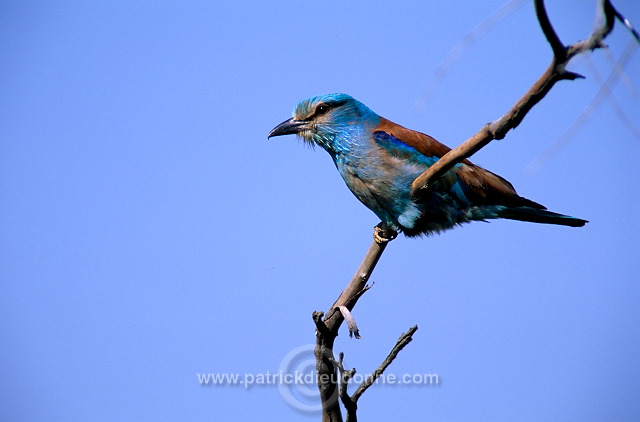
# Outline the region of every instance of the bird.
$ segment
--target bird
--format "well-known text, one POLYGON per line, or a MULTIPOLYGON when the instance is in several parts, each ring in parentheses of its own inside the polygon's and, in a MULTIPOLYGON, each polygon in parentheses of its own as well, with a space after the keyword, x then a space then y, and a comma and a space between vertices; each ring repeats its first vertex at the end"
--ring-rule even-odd
POLYGON ((393 239, 400 232, 409 237, 440 233, 468 222, 504 219, 578 227, 583 226, 589 221, 549 211, 543 205, 518 195, 512 184, 502 177, 466 160, 457 164, 425 190, 413 196, 411 190, 412 182, 451 149, 429 135, 403 127, 377 114, 361 102, 346 94, 334 93, 311 97, 300 102, 294 109, 293 116, 270 131, 268 138, 294 134, 310 145, 320 147, 328 152, 345 183, 358 200, 371 210, 380 220, 374 231, 374 237, 379 243, 393 239))

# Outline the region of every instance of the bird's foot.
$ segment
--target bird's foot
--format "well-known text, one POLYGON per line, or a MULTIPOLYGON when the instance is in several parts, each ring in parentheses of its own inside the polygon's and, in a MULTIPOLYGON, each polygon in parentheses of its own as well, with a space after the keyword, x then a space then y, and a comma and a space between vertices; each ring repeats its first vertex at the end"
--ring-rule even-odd
POLYGON ((376 243, 381 244, 386 243, 396 238, 398 234, 398 232, 385 226, 381 223, 374 227, 373 237, 376 243))

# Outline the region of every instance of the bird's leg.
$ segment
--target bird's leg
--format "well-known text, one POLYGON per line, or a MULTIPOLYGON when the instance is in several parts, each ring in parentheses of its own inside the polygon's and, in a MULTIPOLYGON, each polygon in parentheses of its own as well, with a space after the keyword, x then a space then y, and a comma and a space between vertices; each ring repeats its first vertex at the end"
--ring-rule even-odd
POLYGON ((398 232, 386 226, 384 223, 380 222, 379 224, 374 227, 373 237, 376 243, 381 244, 386 243, 396 238, 398 234, 398 232))

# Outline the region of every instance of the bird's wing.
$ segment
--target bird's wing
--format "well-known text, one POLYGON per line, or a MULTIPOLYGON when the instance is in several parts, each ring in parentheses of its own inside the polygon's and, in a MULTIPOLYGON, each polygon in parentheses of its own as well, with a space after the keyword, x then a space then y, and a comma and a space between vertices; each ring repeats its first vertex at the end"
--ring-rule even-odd
MULTIPOLYGON (((527 206, 540 209, 545 209, 543 205, 519 196, 510 182, 500 176, 472 163, 465 158, 456 169, 449 172, 442 179, 447 179, 450 184, 458 183, 462 191, 469 202, 479 205, 484 204, 498 204, 512 207, 517 206, 527 206)), ((409 129, 381 117, 379 125, 375 128, 373 136, 375 141, 379 144, 384 144, 388 148, 390 142, 397 145, 391 150, 404 151, 403 158, 407 158, 406 147, 410 147, 425 157, 437 160, 450 151, 450 148, 428 135, 409 129), (397 147, 402 144, 402 148, 397 147)))
POLYGON ((374 131, 374 139, 376 136, 388 136, 413 148, 426 157, 433 157, 440 158, 450 150, 450 148, 428 135, 404 127, 381 117, 380 122, 374 131))

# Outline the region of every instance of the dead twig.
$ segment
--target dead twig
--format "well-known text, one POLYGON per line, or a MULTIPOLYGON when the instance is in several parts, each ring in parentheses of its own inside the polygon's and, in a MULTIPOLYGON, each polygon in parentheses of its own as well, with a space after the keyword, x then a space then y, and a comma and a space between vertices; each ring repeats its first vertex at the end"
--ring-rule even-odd
POLYGON ((428 189, 431 182, 440 177, 457 164, 469 157, 495 139, 503 139, 508 131, 518 126, 527 114, 551 89, 557 81, 583 78, 579 74, 565 70, 566 66, 573 57, 584 52, 604 47, 603 41, 613 28, 616 19, 620 20, 632 33, 637 40, 638 34, 629 21, 620 14, 613 6, 610 0, 601 0, 600 5, 604 19, 598 24, 590 37, 586 40, 566 46, 561 41, 549 19, 543 0, 534 0, 537 16, 542 30, 553 51, 553 58, 549 67, 525 94, 508 112, 497 120, 487 124, 474 135, 459 146, 449 151, 415 180, 412 184, 412 195, 419 196, 421 190, 428 189))

